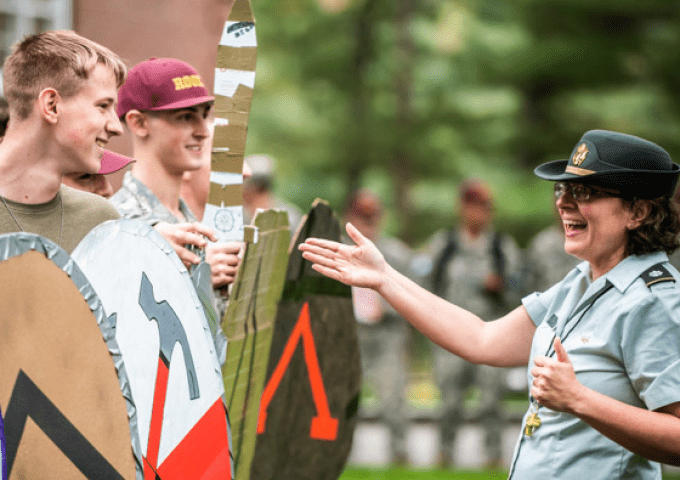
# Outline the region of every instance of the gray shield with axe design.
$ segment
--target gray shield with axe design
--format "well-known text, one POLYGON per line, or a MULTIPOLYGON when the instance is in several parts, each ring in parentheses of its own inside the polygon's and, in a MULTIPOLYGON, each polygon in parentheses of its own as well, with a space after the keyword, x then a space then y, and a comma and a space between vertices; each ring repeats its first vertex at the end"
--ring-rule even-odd
POLYGON ((171 247, 153 228, 138 220, 118 220, 100 225, 91 231, 73 253, 73 257, 88 277, 98 293, 107 312, 117 314, 116 338, 130 379, 131 393, 137 408, 138 428, 144 478, 160 478, 164 480, 202 478, 208 472, 217 472, 217 478, 231 478, 232 465, 229 432, 222 379, 213 339, 202 305, 189 274, 171 247))

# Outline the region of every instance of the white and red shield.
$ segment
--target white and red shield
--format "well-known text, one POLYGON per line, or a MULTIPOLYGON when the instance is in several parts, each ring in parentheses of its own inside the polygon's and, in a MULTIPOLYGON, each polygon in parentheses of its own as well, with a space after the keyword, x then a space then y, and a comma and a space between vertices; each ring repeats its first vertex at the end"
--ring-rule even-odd
POLYGON ((232 465, 227 412, 224 401, 224 387, 212 337, 203 308, 189 274, 171 247, 153 228, 138 220, 119 220, 99 225, 86 236, 73 253, 73 257, 97 291, 108 315, 117 314, 116 337, 130 382, 131 395, 137 409, 137 423, 144 479, 232 479, 232 465))

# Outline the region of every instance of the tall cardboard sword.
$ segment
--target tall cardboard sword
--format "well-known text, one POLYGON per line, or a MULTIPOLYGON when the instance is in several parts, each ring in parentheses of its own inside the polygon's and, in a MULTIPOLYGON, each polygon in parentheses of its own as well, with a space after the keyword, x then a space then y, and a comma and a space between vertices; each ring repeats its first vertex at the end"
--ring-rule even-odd
POLYGON ((215 72, 214 92, 215 100, 215 129, 211 159, 210 192, 204 215, 203 222, 214 229, 221 241, 239 241, 248 240, 248 232, 244 236, 242 194, 243 177, 242 172, 249 115, 255 82, 256 52, 257 47, 253 14, 248 0, 235 0, 228 18, 225 24, 218 48, 215 72))

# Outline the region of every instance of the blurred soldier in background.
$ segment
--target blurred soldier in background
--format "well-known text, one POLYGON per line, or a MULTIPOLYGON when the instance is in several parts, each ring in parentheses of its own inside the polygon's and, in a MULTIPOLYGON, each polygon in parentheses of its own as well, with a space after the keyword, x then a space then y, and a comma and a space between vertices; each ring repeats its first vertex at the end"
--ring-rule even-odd
MULTIPOLYGON (((406 463, 405 430, 407 421, 406 414, 406 393, 408 365, 407 351, 408 325, 374 290, 352 287, 353 299, 361 356, 363 381, 368 383, 379 397, 380 405, 380 418, 390 429, 392 457, 395 464, 402 464, 406 463)), ((345 222, 351 222, 359 231, 373 242, 392 266, 405 275, 412 276, 409 267, 412 257, 412 253, 408 246, 399 240, 381 234, 380 225, 383 214, 383 209, 380 199, 368 190, 359 190, 349 196, 343 210, 343 218, 345 222)))
POLYGON ((258 209, 266 210, 271 209, 279 209, 287 212, 291 233, 293 236, 297 228, 303 215, 300 209, 294 205, 276 196, 273 191, 275 175, 275 163, 273 159, 266 155, 252 155, 245 158, 245 163, 251 172, 250 178, 244 180, 243 194, 244 208, 244 224, 249 224, 258 209))
MULTIPOLYGON (((521 265, 521 253, 513 239, 494 230, 492 225, 493 211, 493 200, 491 190, 487 184, 478 180, 466 180, 460 188, 460 227, 436 232, 423 250, 432 262, 429 287, 434 293, 488 321, 503 316, 519 304, 520 289, 518 285, 521 265)), ((501 462, 501 449, 502 401, 505 390, 505 369, 472 364, 434 344, 435 377, 442 394, 443 406, 441 421, 441 462, 443 466, 451 466, 456 433, 464 419, 464 402, 469 389, 474 386, 479 390, 480 404, 478 411, 486 431, 486 441, 489 466, 499 466, 501 462)))
POLYGON ((559 222, 543 230, 534 236, 529 245, 527 252, 527 270, 526 293, 543 292, 560 281, 581 261, 566 253, 564 247, 564 232, 561 222, 558 217, 559 222))

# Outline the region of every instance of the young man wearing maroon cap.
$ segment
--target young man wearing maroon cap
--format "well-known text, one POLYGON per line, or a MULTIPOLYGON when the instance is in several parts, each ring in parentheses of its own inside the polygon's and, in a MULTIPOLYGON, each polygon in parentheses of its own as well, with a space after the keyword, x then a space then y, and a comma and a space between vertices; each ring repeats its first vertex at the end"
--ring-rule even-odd
POLYGON ((104 146, 111 137, 122 134, 122 128, 115 111, 118 87, 124 82, 126 68, 117 55, 105 48, 70 31, 52 31, 26 37, 16 45, 4 65, 4 87, 11 119, 0 148, 0 233, 25 232, 36 233, 53 241, 70 253, 91 228, 107 220, 118 218, 118 213, 104 199, 62 186, 62 176, 77 172, 96 173, 101 167, 104 146))
POLYGON ((206 238, 215 241, 216 237, 212 230, 199 222, 194 214, 180 197, 183 174, 201 169, 204 165, 206 149, 211 149, 211 113, 214 97, 209 94, 196 70, 186 63, 175 59, 157 59, 153 58, 139 64, 130 70, 127 80, 119 92, 118 116, 127 126, 132 136, 133 156, 137 161, 124 177, 122 187, 110 200, 124 218, 137 218, 149 222, 170 242, 185 265, 197 264, 200 258, 185 246, 206 247, 206 260, 211 267, 214 288, 223 288, 233 282, 238 264, 239 243, 208 244, 206 238))

